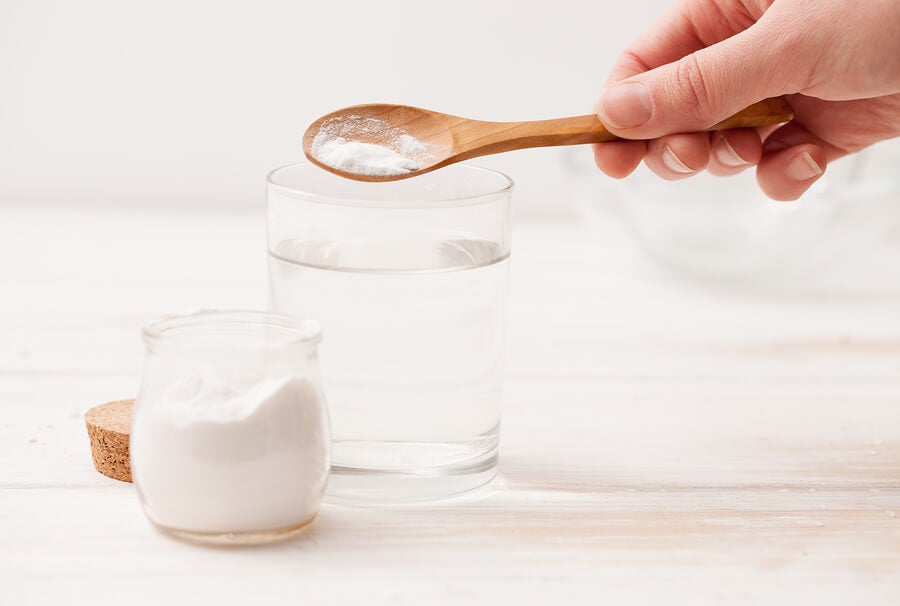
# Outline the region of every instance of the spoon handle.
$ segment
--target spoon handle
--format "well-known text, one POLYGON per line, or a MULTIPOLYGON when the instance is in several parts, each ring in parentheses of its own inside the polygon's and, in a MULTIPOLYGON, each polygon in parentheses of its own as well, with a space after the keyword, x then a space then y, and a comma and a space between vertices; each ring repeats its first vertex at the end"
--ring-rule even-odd
MULTIPOLYGON (((621 139, 608 131, 596 115, 589 115, 539 121, 499 123, 482 122, 475 128, 468 127, 469 132, 462 138, 458 132, 458 145, 463 149, 469 149, 470 153, 463 152, 461 156, 470 157, 525 148, 607 142, 621 139)), ((790 106, 782 96, 758 102, 707 129, 709 131, 772 125, 790 121, 793 116, 790 106)))

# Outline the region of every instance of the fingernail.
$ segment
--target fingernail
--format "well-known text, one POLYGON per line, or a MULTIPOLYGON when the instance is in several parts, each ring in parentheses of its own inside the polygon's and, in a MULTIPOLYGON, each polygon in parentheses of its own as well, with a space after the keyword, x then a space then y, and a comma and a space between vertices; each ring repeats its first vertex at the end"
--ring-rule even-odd
POLYGON ((676 173, 683 174, 688 174, 696 172, 681 161, 673 151, 670 146, 665 145, 661 153, 661 159, 663 164, 670 170, 676 173))
POLYGON ((787 165, 785 171, 786 175, 790 178, 797 181, 805 181, 819 176, 823 174, 823 169, 819 166, 808 152, 802 152, 794 157, 787 165))
POLYGON ((715 155, 718 162, 725 166, 735 168, 749 165, 749 163, 741 157, 731 145, 726 137, 721 137, 719 143, 715 148, 715 155))
POLYGON ((638 82, 628 82, 614 85, 602 92, 598 111, 601 115, 601 120, 609 126, 620 128, 632 128, 642 125, 650 119, 652 112, 652 103, 649 91, 645 84, 638 82))

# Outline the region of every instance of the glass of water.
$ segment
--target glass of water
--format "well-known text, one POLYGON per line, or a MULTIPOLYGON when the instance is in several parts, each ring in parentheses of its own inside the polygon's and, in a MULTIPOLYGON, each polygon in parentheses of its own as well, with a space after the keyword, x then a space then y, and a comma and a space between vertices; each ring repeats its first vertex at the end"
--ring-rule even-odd
POLYGON ((310 164, 297 164, 277 169, 268 176, 268 259, 271 309, 287 314, 320 320, 324 336, 320 351, 325 391, 328 395, 333 439, 329 501, 395 503, 438 500, 461 494, 489 482, 496 474, 503 370, 509 252, 509 211, 512 182, 506 175, 477 167, 455 165, 408 180, 385 183, 356 182, 338 177, 310 164))

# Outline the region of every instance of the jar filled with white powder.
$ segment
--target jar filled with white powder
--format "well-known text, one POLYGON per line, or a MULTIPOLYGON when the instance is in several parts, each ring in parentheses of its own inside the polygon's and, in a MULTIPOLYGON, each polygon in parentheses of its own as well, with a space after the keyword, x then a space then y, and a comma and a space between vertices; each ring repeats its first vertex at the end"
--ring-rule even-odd
POLYGON ((271 313, 240 311, 207 311, 189 315, 167 317, 143 329, 147 348, 142 384, 135 408, 130 445, 132 473, 146 515, 158 529, 181 538, 218 543, 254 543, 284 538, 301 532, 318 513, 328 476, 330 438, 328 417, 319 374, 317 349, 321 334, 317 323, 271 313))

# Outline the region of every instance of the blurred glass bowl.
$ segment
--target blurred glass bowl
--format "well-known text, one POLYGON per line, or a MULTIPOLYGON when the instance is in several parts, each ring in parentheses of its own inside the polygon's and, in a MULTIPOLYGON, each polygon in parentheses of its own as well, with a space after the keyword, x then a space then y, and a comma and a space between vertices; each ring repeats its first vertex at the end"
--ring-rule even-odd
POLYGON ((569 191, 581 220, 603 240, 629 235, 624 238, 654 262, 678 271, 720 280, 741 280, 792 281, 816 275, 821 268, 834 265, 834 259, 852 260, 852 246, 869 251, 876 241, 900 249, 900 140, 894 140, 831 164, 825 175, 797 202, 774 202, 760 193, 752 169, 733 177, 717 177, 705 173, 680 181, 664 181, 642 166, 632 176, 619 181, 603 176, 593 164, 590 151, 579 147, 565 150, 565 161, 571 175, 569 191))

